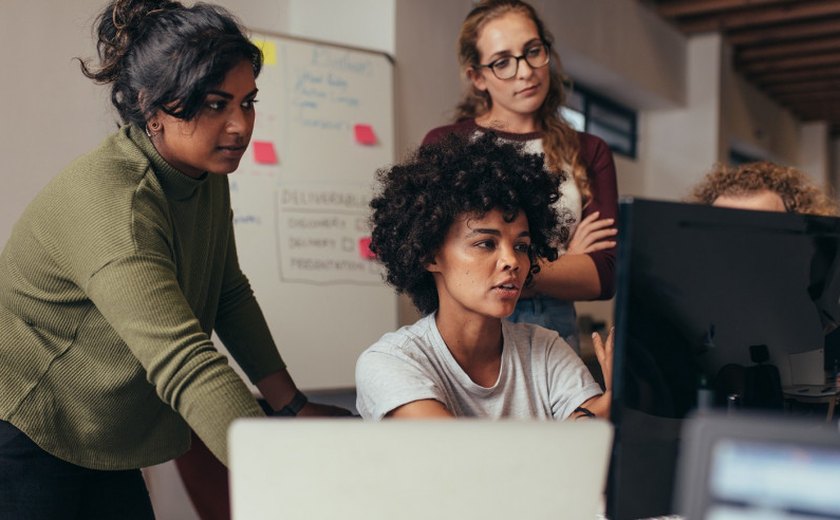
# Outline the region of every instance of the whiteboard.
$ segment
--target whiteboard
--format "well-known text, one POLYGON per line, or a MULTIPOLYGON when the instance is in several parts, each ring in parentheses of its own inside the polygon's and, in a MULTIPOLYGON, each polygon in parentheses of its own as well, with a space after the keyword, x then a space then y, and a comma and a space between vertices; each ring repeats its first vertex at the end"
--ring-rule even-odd
POLYGON ((354 387, 354 364, 359 354, 381 336, 397 327, 397 300, 393 289, 384 284, 381 266, 369 258, 369 204, 376 170, 394 162, 393 64, 386 54, 276 35, 254 32, 251 39, 264 51, 264 65, 256 84, 259 90, 255 128, 249 148, 238 169, 229 179, 237 245, 241 267, 250 281, 279 350, 298 386, 304 389, 333 389, 354 387))

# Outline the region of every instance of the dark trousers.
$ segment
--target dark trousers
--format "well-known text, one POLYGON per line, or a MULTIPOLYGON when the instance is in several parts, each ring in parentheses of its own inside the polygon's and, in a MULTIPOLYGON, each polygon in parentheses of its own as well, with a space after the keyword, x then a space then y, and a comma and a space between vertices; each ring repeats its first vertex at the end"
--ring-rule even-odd
POLYGON ((146 486, 139 469, 120 471, 106 471, 87 469, 56 458, 40 448, 19 430, 8 422, 0 421, 0 518, 7 520, 99 519, 142 520, 154 520, 154 515, 146 486))

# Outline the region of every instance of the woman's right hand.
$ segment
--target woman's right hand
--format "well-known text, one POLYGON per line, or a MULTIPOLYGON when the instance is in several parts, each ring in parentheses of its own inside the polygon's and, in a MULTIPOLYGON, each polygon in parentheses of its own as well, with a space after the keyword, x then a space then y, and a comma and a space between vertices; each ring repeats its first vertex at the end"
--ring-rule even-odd
POLYGON ((614 225, 615 220, 611 218, 598 219, 600 212, 595 211, 581 220, 574 233, 567 247, 566 254, 586 254, 615 247, 616 243, 614 238, 617 233, 617 229, 614 225))
POLYGON ((600 366, 604 381, 605 393, 611 392, 612 388, 613 365, 614 349, 614 341, 615 329, 611 326, 605 343, 598 332, 592 332, 593 347, 600 366))

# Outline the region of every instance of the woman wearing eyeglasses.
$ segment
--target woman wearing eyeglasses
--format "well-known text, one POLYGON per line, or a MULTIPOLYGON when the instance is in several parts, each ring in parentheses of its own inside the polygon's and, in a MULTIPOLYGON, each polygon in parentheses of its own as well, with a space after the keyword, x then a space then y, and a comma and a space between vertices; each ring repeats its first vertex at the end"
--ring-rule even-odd
POLYGON ((527 153, 545 154, 546 168, 562 177, 558 209, 562 222, 570 231, 562 234, 558 248, 563 254, 555 262, 544 262, 534 284, 523 296, 510 320, 538 324, 557 331, 578 352, 579 346, 573 300, 609 299, 614 294, 614 277, 617 192, 614 162, 608 146, 599 138, 573 129, 559 114, 565 99, 559 56, 551 48, 552 37, 532 6, 519 0, 483 0, 472 9, 462 24, 458 43, 460 63, 468 81, 468 90, 456 110, 456 123, 431 130, 424 139, 423 144, 439 142, 448 133, 480 134, 491 130, 504 140, 522 142, 527 153))

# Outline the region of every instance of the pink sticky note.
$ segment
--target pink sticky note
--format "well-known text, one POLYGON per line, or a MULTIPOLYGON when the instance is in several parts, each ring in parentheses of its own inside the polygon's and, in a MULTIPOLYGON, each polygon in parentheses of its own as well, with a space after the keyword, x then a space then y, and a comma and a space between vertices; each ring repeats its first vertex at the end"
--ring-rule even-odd
POLYGON ((266 141, 254 141, 253 144, 254 159, 257 164, 277 164, 277 155, 273 143, 266 141))
POLYGON ((376 258, 375 254, 370 248, 371 241, 371 237, 364 237, 359 240, 359 253, 361 257, 365 259, 372 260, 376 258))
POLYGON ((375 145, 377 142, 377 138, 373 129, 371 125, 363 124, 355 124, 354 127, 355 138, 358 143, 364 145, 375 145))

